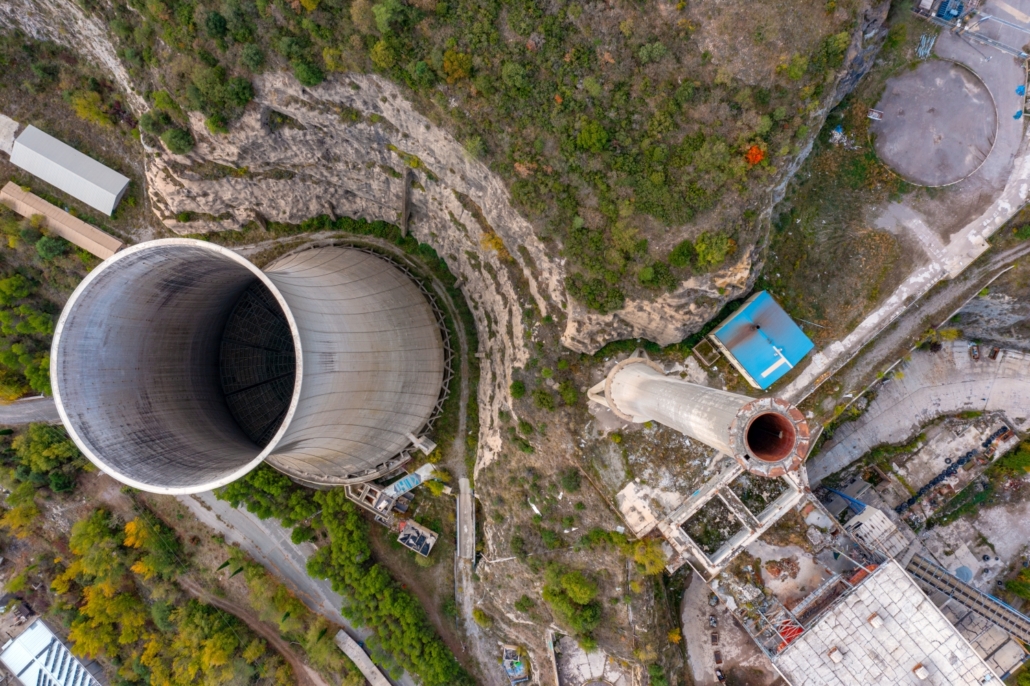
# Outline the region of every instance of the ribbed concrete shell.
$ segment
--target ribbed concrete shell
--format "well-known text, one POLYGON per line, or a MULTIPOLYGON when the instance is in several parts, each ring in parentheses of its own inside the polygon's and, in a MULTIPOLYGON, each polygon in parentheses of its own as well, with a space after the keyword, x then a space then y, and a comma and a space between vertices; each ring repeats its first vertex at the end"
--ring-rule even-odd
POLYGON ((661 367, 643 358, 630 358, 620 363, 610 371, 605 383, 605 396, 608 406, 623 419, 636 422, 656 421, 733 457, 748 471, 768 477, 779 476, 800 466, 809 450, 809 430, 803 415, 794 407, 785 401, 773 398, 758 399, 691 383, 665 375, 661 367))
POLYGON ((282 471, 310 483, 329 485, 365 479, 386 468, 432 415, 440 393, 445 361, 440 331, 431 308, 417 286, 390 263, 362 251, 336 247, 315 248, 284 257, 263 272, 232 251, 203 241, 168 239, 140 244, 119 252, 90 273, 73 294, 59 319, 52 348, 51 377, 61 418, 80 449, 105 472, 134 487, 160 493, 194 493, 219 487, 239 478, 265 459, 282 471), (259 280, 278 304, 292 334, 297 365, 293 393, 278 432, 262 447, 247 437, 228 410, 219 375, 219 353, 226 322, 243 292, 259 280))

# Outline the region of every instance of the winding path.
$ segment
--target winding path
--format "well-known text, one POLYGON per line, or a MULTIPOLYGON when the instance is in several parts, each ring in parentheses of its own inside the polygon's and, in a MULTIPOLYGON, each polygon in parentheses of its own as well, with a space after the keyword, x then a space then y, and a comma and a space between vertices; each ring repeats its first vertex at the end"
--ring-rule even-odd
MULTIPOLYGON (((969 68, 981 78, 997 99, 1006 94, 1005 103, 999 102, 999 127, 993 150, 975 176, 983 177, 989 187, 997 187, 1000 191, 987 208, 957 231, 938 242, 932 228, 936 221, 897 203, 887 209, 902 213, 898 218, 900 225, 914 235, 926 249, 928 262, 914 270, 885 302, 865 317, 851 333, 819 350, 791 382, 779 392, 781 396, 798 404, 839 370, 940 281, 957 277, 991 247, 986 240, 1010 219, 1027 200, 1030 183, 1030 147, 1025 136, 1023 119, 1014 119, 1009 113, 1023 108, 1023 97, 1011 95, 1014 85, 1025 83, 1025 71, 1018 61, 999 52, 988 54, 945 31, 936 42, 936 55, 958 62, 969 68)), ((1003 4, 993 0, 987 0, 987 6, 1003 4)))
POLYGON ((302 658, 295 653, 274 628, 264 623, 249 609, 215 596, 205 590, 191 578, 183 576, 177 580, 182 588, 201 601, 239 618, 252 630, 266 640, 292 666, 296 685, 301 686, 329 686, 319 674, 305 664, 302 658))
POLYGON ((814 486, 827 476, 849 465, 877 445, 902 443, 917 433, 921 427, 939 416, 968 411, 1003 411, 1014 428, 1021 431, 1030 426, 1030 355, 1002 349, 995 360, 989 360, 989 350, 982 350, 979 361, 971 358, 968 341, 946 343, 941 352, 933 353, 918 350, 912 353, 911 360, 900 365, 902 376, 886 379, 876 386, 876 396, 863 415, 854 421, 842 424, 824 450, 809 460, 807 467, 810 482, 814 486))

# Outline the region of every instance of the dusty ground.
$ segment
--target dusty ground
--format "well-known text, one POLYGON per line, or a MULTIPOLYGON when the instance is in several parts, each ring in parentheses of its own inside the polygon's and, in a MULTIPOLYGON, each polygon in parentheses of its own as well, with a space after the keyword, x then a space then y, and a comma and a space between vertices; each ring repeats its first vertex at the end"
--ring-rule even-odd
POLYGON ((693 680, 697 686, 713 686, 718 683, 715 676, 714 650, 719 649, 724 663, 721 667, 727 675, 727 683, 734 683, 743 686, 772 686, 784 683, 773 668, 768 658, 756 645, 744 629, 737 622, 724 603, 711 607, 708 602, 711 590, 699 576, 693 575, 682 602, 681 617, 693 680), (711 646, 711 636, 713 632, 718 633, 718 646, 711 646), (716 616, 717 627, 713 629, 709 625, 709 615, 716 616))
POLYGON ((807 460, 806 467, 812 484, 852 463, 875 446, 883 444, 901 444, 917 434, 921 428, 939 416, 964 412, 1002 412, 1011 427, 1018 431, 1026 430, 1029 388, 1025 382, 1030 361, 1026 354, 1015 351, 1001 351, 995 361, 983 354, 978 361, 971 358, 968 341, 946 343, 941 352, 914 351, 910 358, 897 368, 900 374, 881 380, 867 410, 855 420, 841 424, 823 450, 807 460))
MULTIPOLYGON (((817 234, 824 221, 831 229, 845 214, 853 229, 877 231, 902 241, 903 252, 880 264, 908 274, 900 280, 879 279, 880 288, 868 289, 866 279, 855 289, 848 283, 856 273, 850 268, 839 269, 829 277, 806 279, 823 271, 795 252, 779 250, 772 242, 776 260, 768 262, 762 280, 778 294, 784 292, 789 311, 822 326, 828 325, 803 313, 803 303, 819 303, 848 291, 864 293, 867 302, 858 308, 858 313, 841 310, 848 318, 844 326, 850 333, 826 341, 803 370, 800 366, 781 394, 798 401, 808 395, 884 329, 912 303, 945 277, 955 277, 989 247, 985 239, 999 229, 1024 202, 1030 169, 1021 121, 1004 114, 1020 108, 1023 99, 1013 89, 1025 79, 1020 64, 1003 54, 990 55, 947 33, 937 39, 936 55, 965 64, 981 78, 998 100, 998 132, 992 152, 975 174, 944 190, 923 189, 912 193, 872 157, 863 154, 860 147, 868 144, 862 129, 869 126, 864 113, 877 102, 888 77, 906 70, 920 35, 934 33, 924 22, 898 13, 895 21, 905 24, 904 37, 853 95, 851 106, 858 118, 830 118, 830 125, 842 121, 845 132, 859 148, 846 163, 829 168, 832 183, 799 185, 799 192, 788 196, 790 228, 781 220, 781 227, 789 232, 797 221, 817 234), (818 187, 823 193, 805 195, 818 187), (854 189, 868 189, 856 197, 854 189)), ((799 182, 817 178, 818 153, 810 163, 811 175, 799 174, 799 182)))
MULTIPOLYGON (((986 348, 997 346, 1010 349, 1030 351, 1030 260, 1017 260, 1012 267, 965 305, 949 325, 959 328, 967 338, 978 341, 986 348)), ((1018 219, 1012 222, 1014 232, 1023 225, 1018 219)))

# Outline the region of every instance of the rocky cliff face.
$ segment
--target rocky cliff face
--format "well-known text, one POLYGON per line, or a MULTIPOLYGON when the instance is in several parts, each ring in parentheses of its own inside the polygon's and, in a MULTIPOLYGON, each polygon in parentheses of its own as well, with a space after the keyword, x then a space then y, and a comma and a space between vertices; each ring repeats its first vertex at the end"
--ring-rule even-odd
MULTIPOLYGON (((613 340, 643 336, 664 345, 677 342, 702 326, 727 301, 748 292, 760 266, 762 241, 716 272, 689 278, 675 291, 650 300, 628 300, 621 310, 600 316, 569 300, 564 290, 565 262, 536 239, 532 226, 513 209, 502 181, 482 164, 467 157, 458 141, 417 113, 396 86, 378 77, 352 74, 307 90, 286 74, 268 74, 256 80, 257 100, 229 135, 210 137, 198 119, 193 127, 200 144, 188 158, 156 154, 148 165, 151 197, 163 221, 174 231, 188 233, 233 229, 254 219, 296 222, 322 213, 398 221, 403 184, 398 174, 411 165, 418 184, 413 195, 413 234, 438 250, 482 302, 498 300, 484 333, 487 339, 511 329, 513 350, 504 363, 518 365, 525 361, 517 281, 523 281, 542 314, 566 312, 566 327, 561 343, 576 351, 591 352, 613 340), (205 161, 241 169, 238 173, 217 179, 204 172, 205 161), (273 131, 266 123, 270 111, 284 113, 296 122, 273 131), (207 216, 208 220, 181 224, 174 218, 185 211, 207 216), (501 237, 505 249, 497 253, 492 235, 501 237)), ((20 28, 28 34, 68 44, 106 67, 127 93, 134 110, 145 110, 102 25, 70 0, 11 0, 0 4, 0 25, 20 28)), ((827 113, 871 66, 882 41, 889 3, 882 0, 862 10, 845 65, 824 107, 812 115, 811 129, 816 132, 827 113)), ((807 152, 807 146, 770 191, 766 217, 807 152)))
POLYGON ((127 72, 119 59, 103 22, 87 14, 73 0, 4 0, 0 5, 0 27, 19 30, 38 40, 47 40, 68 46, 85 58, 94 61, 108 71, 124 92, 133 110, 140 113, 146 110, 146 104, 137 92, 127 72))

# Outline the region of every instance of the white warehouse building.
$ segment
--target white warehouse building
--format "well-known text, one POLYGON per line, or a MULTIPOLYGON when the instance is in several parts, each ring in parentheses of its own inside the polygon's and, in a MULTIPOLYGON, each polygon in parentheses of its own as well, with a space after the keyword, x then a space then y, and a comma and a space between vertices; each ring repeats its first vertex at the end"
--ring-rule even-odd
POLYGON ((29 126, 16 138, 11 155, 11 163, 59 189, 110 217, 127 190, 130 179, 33 126, 29 126))

